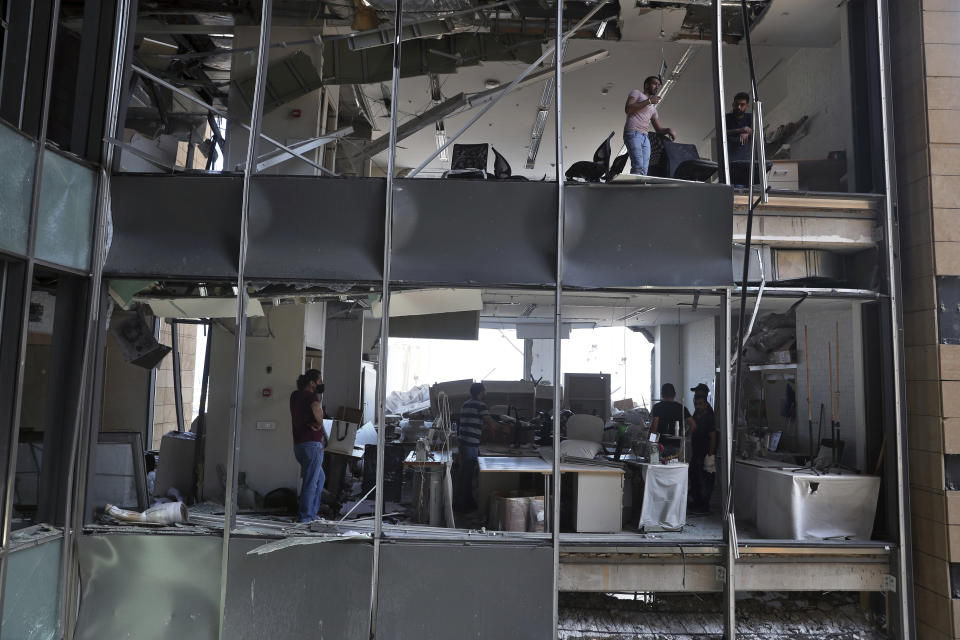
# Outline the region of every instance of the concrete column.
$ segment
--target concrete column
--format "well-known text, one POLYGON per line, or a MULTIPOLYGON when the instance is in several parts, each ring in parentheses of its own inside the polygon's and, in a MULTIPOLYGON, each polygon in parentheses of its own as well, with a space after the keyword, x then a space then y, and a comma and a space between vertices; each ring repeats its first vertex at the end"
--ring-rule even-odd
MULTIPOLYGON (((683 377, 683 369, 681 357, 680 345, 681 333, 679 325, 661 325, 656 328, 654 333, 655 341, 654 384, 653 394, 655 398, 660 398, 660 387, 665 383, 670 382, 678 389, 678 395, 682 393, 683 377)), ((677 398, 682 398, 681 394, 677 398)))
POLYGON ((525 339, 524 344, 524 372, 527 377, 535 380, 542 377, 544 385, 552 382, 554 362, 553 339, 525 339))
POLYGON ((335 414, 340 407, 360 408, 360 403, 362 379, 361 366, 363 342, 363 316, 361 311, 355 310, 348 314, 344 305, 328 303, 323 355, 323 378, 325 385, 324 404, 328 413, 335 414))

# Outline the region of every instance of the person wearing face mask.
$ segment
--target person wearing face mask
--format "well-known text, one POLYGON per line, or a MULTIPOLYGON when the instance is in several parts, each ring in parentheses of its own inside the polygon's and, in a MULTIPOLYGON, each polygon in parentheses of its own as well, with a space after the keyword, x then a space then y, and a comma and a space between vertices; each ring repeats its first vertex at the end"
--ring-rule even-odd
POLYGON ((290 406, 295 457, 300 465, 302 483, 299 501, 299 522, 308 522, 316 519, 321 503, 321 495, 325 480, 325 475, 322 467, 324 448, 327 437, 323 427, 323 418, 322 395, 324 388, 320 371, 311 368, 296 380, 297 389, 291 393, 289 402, 290 406))
POLYGON ((695 426, 691 433, 692 454, 689 466, 688 495, 690 503, 690 513, 694 515, 704 515, 708 514, 716 473, 717 432, 714 412, 708 401, 709 387, 705 384, 701 383, 690 390, 694 392, 694 418, 695 426))

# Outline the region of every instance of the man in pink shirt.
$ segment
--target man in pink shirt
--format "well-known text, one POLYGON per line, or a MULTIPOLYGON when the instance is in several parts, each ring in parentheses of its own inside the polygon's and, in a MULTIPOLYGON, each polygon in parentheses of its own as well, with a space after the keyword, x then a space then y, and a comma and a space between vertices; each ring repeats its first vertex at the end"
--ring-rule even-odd
POLYGON ((643 91, 635 90, 630 92, 625 106, 626 120, 623 137, 631 160, 631 174, 640 175, 647 175, 650 155, 650 143, 648 135, 651 124, 657 133, 675 139, 673 129, 662 127, 658 119, 656 104, 662 99, 657 95, 661 87, 661 82, 659 76, 651 76, 645 79, 643 86, 643 91))

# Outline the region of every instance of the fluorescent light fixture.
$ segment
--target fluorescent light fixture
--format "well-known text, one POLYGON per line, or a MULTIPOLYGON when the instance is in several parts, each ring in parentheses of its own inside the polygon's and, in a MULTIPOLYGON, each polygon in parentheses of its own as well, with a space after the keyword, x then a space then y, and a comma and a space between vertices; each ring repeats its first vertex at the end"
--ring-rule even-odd
POLYGON ((443 148, 447 142, 448 138, 442 121, 436 124, 435 135, 437 148, 442 149, 438 158, 442 161, 449 161, 449 147, 443 148))
POLYGON ((602 38, 603 35, 605 31, 608 21, 607 22, 606 20, 601 22, 597 29, 596 34, 596 38, 602 38))
POLYGON ((654 310, 656 307, 641 307, 615 320, 615 322, 624 322, 637 317, 646 313, 654 310))

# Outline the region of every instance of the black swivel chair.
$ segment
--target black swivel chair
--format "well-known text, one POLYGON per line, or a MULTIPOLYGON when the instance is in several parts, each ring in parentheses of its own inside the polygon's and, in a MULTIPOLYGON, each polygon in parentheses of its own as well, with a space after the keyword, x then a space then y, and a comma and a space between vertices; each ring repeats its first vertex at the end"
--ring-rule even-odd
POLYGON ((695 145, 689 144, 677 143, 655 133, 651 132, 651 156, 648 173, 652 176, 706 182, 717 172, 719 166, 715 162, 700 158, 695 145))
POLYGON ((610 141, 616 132, 612 132, 598 148, 595 153, 592 161, 579 161, 573 164, 565 173, 565 177, 569 180, 581 179, 590 182, 599 182, 609 170, 611 151, 610 141))
POLYGON ((481 144, 454 144, 452 154, 451 169, 443 173, 442 178, 471 179, 487 179, 486 169, 488 158, 489 144, 483 143, 481 144))
POLYGON ((629 154, 625 153, 616 158, 611 165, 609 170, 603 177, 604 182, 610 182, 614 177, 621 174, 624 170, 629 159, 629 154))
POLYGON ((520 181, 528 181, 527 177, 519 176, 512 176, 512 169, 509 163, 503 155, 498 152, 495 148, 491 147, 492 150, 495 156, 494 165, 494 178, 499 180, 520 181))

